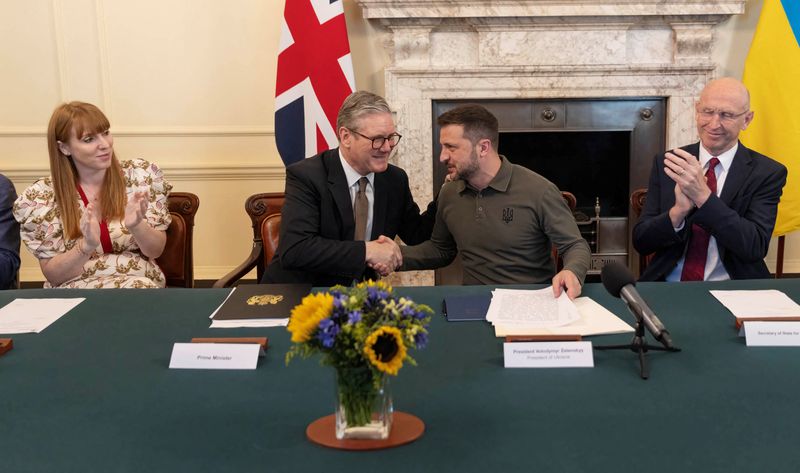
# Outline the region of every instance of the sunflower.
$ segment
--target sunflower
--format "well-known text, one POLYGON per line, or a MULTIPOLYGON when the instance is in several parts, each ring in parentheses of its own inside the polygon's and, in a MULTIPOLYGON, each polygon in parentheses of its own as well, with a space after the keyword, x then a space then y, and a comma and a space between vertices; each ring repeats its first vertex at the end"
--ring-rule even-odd
POLYGON ((292 334, 291 341, 297 343, 302 343, 310 340, 314 332, 318 327, 319 322, 331 315, 333 308, 333 296, 327 293, 308 294, 302 301, 301 304, 292 309, 291 316, 287 328, 292 334))
POLYGON ((383 326, 372 332, 366 339, 363 351, 369 360, 378 370, 391 375, 396 375, 401 367, 406 355, 406 350, 401 331, 395 327, 383 326))

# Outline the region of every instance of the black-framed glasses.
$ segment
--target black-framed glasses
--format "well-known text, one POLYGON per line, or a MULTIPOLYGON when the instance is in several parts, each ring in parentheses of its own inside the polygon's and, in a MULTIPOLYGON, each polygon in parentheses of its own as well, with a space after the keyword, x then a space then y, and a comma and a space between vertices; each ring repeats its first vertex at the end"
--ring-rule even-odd
POLYGON ((736 113, 708 108, 698 108, 696 109, 698 114, 706 120, 711 120, 715 115, 719 115, 720 121, 727 123, 730 123, 749 112, 749 110, 736 114, 736 113))
POLYGON ((402 137, 402 135, 395 133, 389 135, 385 137, 381 136, 373 138, 371 138, 361 133, 354 130, 349 130, 352 132, 372 142, 372 148, 376 150, 382 148, 385 143, 388 142, 390 147, 395 147, 399 142, 402 137))

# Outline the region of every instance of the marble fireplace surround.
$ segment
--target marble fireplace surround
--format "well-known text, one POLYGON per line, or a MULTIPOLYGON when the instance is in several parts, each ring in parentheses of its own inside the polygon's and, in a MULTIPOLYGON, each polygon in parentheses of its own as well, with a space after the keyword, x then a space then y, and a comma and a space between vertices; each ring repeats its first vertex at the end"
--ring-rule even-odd
MULTIPOLYGON (((711 58, 715 26, 732 15, 744 13, 745 0, 509 0, 486 1, 464 0, 357 0, 364 15, 378 31, 389 60, 385 68, 385 97, 396 112, 397 127, 405 138, 392 160, 408 172, 412 191, 418 203, 427 203, 433 195, 432 184, 433 125, 432 101, 444 99, 586 98, 619 97, 667 97, 667 147, 673 147, 696 140, 693 104, 704 84, 715 76, 715 65, 711 58)), ((403 275, 397 283, 433 284, 432 274, 403 275)))

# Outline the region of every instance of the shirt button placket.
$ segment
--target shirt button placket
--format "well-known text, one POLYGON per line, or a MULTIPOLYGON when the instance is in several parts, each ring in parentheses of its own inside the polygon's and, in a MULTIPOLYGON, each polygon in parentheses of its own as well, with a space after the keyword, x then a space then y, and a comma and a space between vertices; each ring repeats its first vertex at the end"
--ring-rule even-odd
POLYGON ((479 192, 476 196, 475 219, 477 220, 485 218, 485 213, 484 208, 483 197, 482 193, 479 192))

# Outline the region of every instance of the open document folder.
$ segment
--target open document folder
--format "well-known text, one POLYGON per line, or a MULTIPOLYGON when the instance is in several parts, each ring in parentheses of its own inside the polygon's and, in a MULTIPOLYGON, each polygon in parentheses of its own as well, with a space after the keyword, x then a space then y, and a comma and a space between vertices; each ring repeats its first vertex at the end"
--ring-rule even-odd
POLYGON ((551 286, 540 290, 519 290, 499 289, 493 290, 492 299, 486 319, 494 325, 496 336, 501 337, 512 335, 576 335, 585 336, 634 332, 633 328, 618 317, 588 297, 582 297, 571 301, 564 292, 557 300, 553 295, 551 286))

